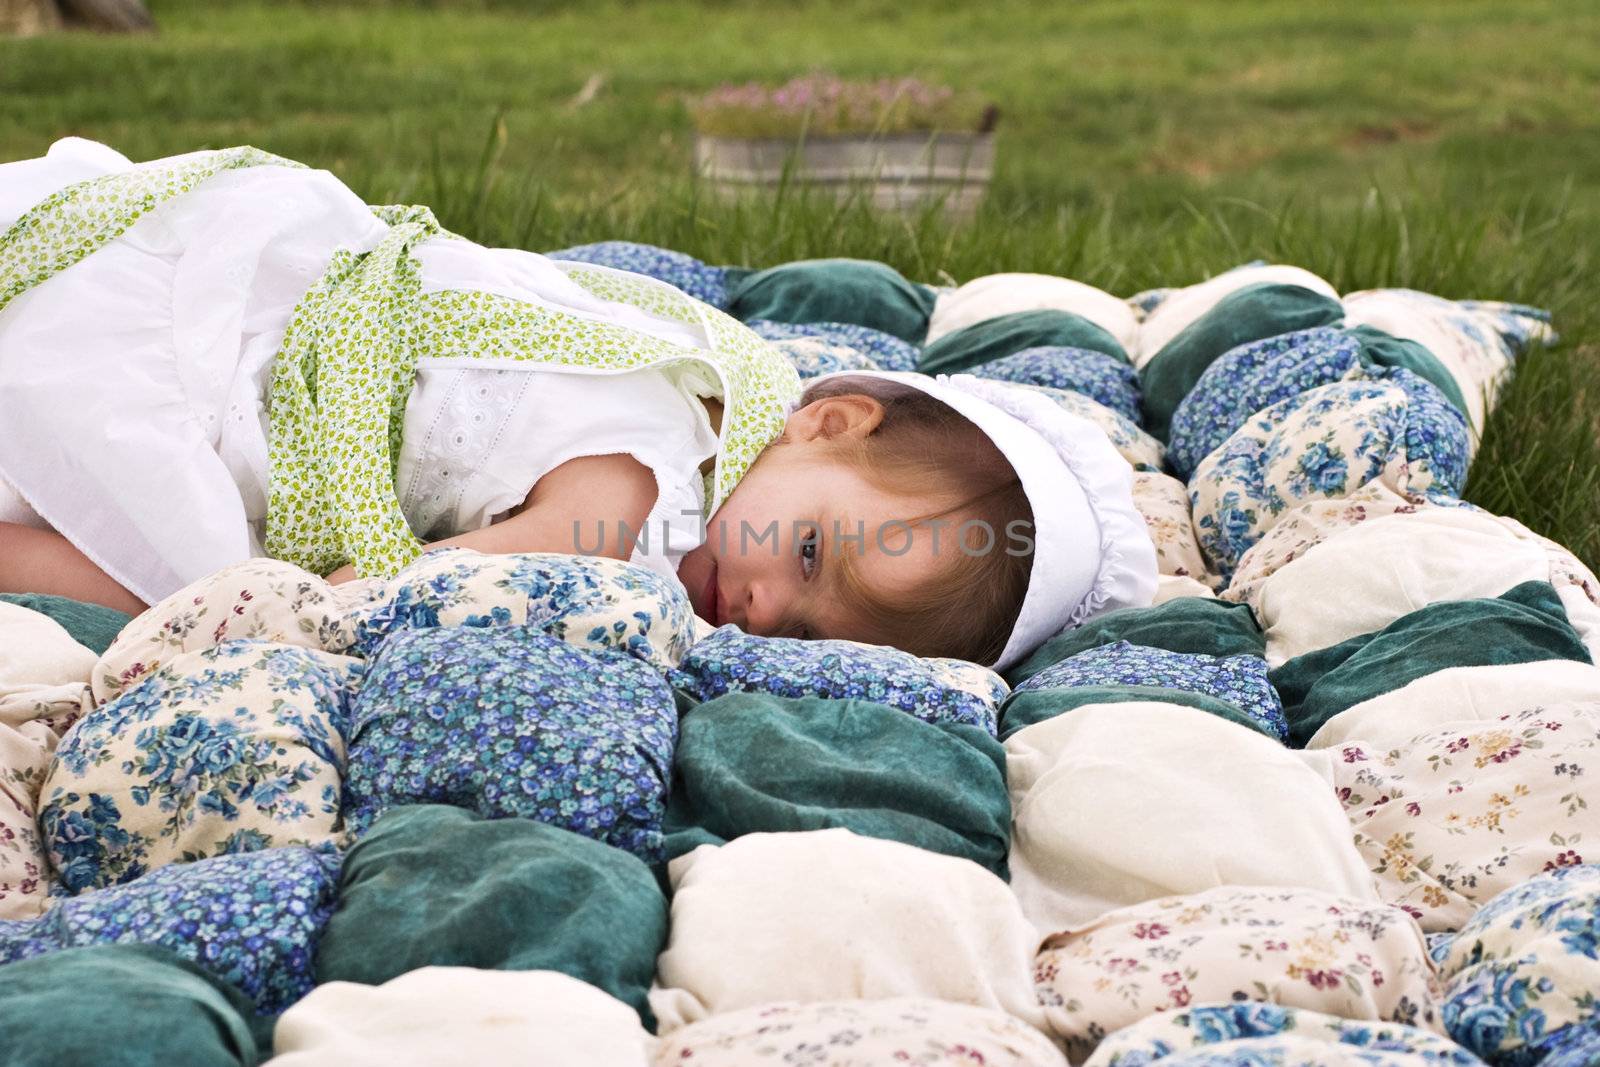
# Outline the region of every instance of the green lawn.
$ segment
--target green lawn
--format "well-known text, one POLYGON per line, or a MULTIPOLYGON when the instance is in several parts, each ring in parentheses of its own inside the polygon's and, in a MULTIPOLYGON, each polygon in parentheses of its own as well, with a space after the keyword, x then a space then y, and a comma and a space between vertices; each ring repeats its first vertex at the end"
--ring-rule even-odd
POLYGON ((136 158, 245 142, 334 170, 372 201, 425 201, 449 227, 485 242, 543 249, 619 236, 672 246, 713 261, 759 265, 821 254, 882 258, 920 280, 956 280, 1009 268, 1066 274, 1125 295, 1153 285, 1187 283, 1252 257, 1299 263, 1344 289, 1403 284, 1450 296, 1516 299, 1554 309, 1563 344, 1525 359, 1488 429, 1467 496, 1563 542, 1600 568, 1600 321, 1591 262, 1600 244, 1600 4, 1589 2, 1297 3, 986 0, 980 3, 660 2, 308 3, 150 0, 162 33, 139 39, 72 35, 0 43, 0 160, 35 155, 67 132, 103 139, 136 158), (985 91, 1002 109, 996 183, 979 217, 964 225, 884 218, 791 196, 774 203, 722 207, 699 196, 689 175, 693 133, 681 97, 726 80, 781 80, 816 68, 851 76, 916 75, 985 91), (573 108, 573 96, 595 74, 605 79, 593 101, 573 108))

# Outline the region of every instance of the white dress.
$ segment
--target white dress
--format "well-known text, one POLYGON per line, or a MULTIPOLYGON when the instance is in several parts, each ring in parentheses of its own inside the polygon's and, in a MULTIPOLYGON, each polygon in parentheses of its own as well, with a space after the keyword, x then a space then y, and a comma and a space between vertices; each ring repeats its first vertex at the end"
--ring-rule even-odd
MULTIPOLYGON (((54 528, 138 597, 152 604, 202 576, 263 552, 268 482, 268 393, 274 360, 293 309, 338 249, 371 250, 388 230, 357 196, 326 171, 265 166, 226 172, 151 210, 123 235, 0 309, 0 520, 54 528)), ((700 396, 713 395, 717 385, 693 366, 602 374, 569 367, 432 359, 418 373, 405 413, 396 489, 409 526, 425 541, 486 526, 523 500, 544 472, 576 456, 626 452, 653 470, 659 494, 631 559, 671 577, 684 552, 701 542, 705 502, 700 467, 719 444, 700 396)), ((710 347, 703 330, 594 296, 538 254, 440 238, 416 246, 424 292, 470 287, 629 326, 681 344, 710 347)), ((104 145, 68 138, 42 158, 0 165, 0 230, 35 203, 71 183, 134 165, 104 145)))

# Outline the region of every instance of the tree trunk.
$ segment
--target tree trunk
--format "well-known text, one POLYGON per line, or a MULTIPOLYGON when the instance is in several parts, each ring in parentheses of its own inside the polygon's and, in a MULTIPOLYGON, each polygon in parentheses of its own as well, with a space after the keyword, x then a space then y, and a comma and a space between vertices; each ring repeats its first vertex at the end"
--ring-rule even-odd
POLYGON ((54 0, 0 0, 0 36, 29 36, 59 28, 61 24, 61 18, 54 0))
POLYGON ((155 26, 153 19, 141 0, 57 0, 62 13, 71 25, 112 32, 133 32, 154 30, 155 26))

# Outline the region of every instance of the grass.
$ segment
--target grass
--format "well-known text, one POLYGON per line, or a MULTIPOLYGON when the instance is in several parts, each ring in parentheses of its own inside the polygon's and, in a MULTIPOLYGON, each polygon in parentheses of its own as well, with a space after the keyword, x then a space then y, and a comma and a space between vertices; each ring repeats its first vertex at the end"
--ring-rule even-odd
POLYGON ((0 159, 34 156, 67 132, 104 140, 136 158, 246 142, 333 170, 372 202, 428 202, 448 227, 486 243, 542 249, 615 236, 657 243, 715 262, 761 265, 826 254, 883 259, 918 280, 955 281, 1000 270, 1034 270, 1074 277, 1118 293, 1194 281, 1253 257, 1303 265, 1344 290, 1400 284, 1452 296, 1519 300, 1553 309, 1563 343, 1525 357, 1487 428, 1467 497, 1561 542, 1600 569, 1600 317, 1592 281, 1600 234, 1600 6, 1562 1, 1265 4, 1233 0, 911 5, 883 0, 764 2, 465 0, 268 3, 251 0, 150 0, 162 32, 146 39, 67 35, 0 43, 0 159), (980 92, 1001 106, 996 181, 979 215, 967 224, 876 216, 859 204, 837 206, 798 194, 732 205, 710 201, 691 179, 692 131, 683 99, 725 81, 782 80, 820 68, 851 78, 915 76, 980 92), (601 87, 582 105, 581 89, 597 76, 601 87))

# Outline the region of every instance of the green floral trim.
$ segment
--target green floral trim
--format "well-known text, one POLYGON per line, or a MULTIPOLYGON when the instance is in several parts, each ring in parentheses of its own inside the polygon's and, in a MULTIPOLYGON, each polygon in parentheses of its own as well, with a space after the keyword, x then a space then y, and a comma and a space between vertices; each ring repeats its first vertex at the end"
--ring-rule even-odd
POLYGON ((359 256, 341 250, 296 308, 274 368, 271 397, 266 553, 321 574, 352 560, 360 576, 391 575, 421 553, 422 546, 409 529, 393 487, 404 409, 415 371, 420 265, 408 252, 412 246, 437 234, 440 228, 427 208, 401 214, 376 249, 359 256))
POLYGON ((692 326, 703 326, 703 317, 684 294, 653 279, 625 272, 575 264, 558 264, 570 278, 592 294, 608 301, 628 303, 661 317, 676 320, 692 326))

